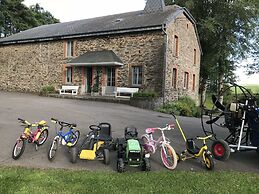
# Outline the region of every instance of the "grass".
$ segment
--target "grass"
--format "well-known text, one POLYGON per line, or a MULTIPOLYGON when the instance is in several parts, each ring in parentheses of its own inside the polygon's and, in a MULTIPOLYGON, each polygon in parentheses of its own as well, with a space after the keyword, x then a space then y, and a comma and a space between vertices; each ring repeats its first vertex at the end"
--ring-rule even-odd
MULTIPOLYGON (((242 86, 251 91, 252 91, 253 94, 259 94, 259 85, 242 85, 242 86)), ((241 91, 238 87, 237 93, 240 94, 241 92, 241 91)))
POLYGON ((242 193, 242 194, 246 193, 250 194, 254 193, 258 193, 259 187, 259 175, 254 173, 228 172, 199 172, 173 171, 151 172, 147 173, 143 172, 128 172, 121 174, 114 172, 99 172, 79 171, 54 169, 46 170, 19 168, 0 167, 0 193, 8 194, 9 193, 40 193, 44 194, 51 193, 62 193, 66 194, 73 193, 152 193, 242 193))

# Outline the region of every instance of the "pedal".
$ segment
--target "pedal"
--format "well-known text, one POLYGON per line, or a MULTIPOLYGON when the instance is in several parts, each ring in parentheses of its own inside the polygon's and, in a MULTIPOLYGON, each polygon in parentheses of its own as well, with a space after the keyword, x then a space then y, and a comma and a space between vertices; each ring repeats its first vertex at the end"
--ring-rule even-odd
POLYGON ((231 148, 230 147, 230 152, 233 153, 237 152, 236 151, 235 149, 231 148))

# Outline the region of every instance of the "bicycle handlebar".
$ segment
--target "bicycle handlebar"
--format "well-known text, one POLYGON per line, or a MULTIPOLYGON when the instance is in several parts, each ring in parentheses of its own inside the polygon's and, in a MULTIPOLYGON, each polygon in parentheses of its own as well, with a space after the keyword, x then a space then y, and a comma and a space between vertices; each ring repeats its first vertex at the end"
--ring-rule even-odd
POLYGON ((214 136, 212 134, 205 137, 203 137, 197 136, 196 139, 199 140, 205 140, 210 138, 214 136))
POLYGON ((62 121, 57 120, 59 119, 51 118, 51 122, 56 123, 58 123, 60 126, 65 127, 69 126, 72 127, 76 127, 77 125, 73 123, 71 123, 73 124, 62 121))
POLYGON ((22 123, 26 125, 30 125, 32 124, 27 121, 23 119, 19 118, 17 119, 22 123))

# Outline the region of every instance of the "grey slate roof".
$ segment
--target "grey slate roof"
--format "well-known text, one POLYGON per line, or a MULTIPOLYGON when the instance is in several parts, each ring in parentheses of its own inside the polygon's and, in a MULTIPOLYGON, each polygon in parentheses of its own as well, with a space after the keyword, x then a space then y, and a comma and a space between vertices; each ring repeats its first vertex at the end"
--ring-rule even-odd
POLYGON ((162 29, 162 25, 166 24, 170 18, 174 18, 179 14, 185 12, 185 9, 175 5, 176 6, 169 6, 165 7, 164 11, 152 12, 146 13, 144 10, 107 16, 75 21, 41 26, 21 32, 5 38, 0 39, 0 45, 9 44, 44 41, 48 40, 63 39, 80 37, 101 35, 119 33, 139 31, 143 31, 154 30, 162 29))
POLYGON ((101 51, 93 51, 87 52, 84 54, 78 57, 73 59, 68 63, 67 64, 74 66, 95 66, 93 65, 100 66, 104 65, 107 66, 122 66, 123 64, 123 62, 121 60, 113 51, 109 50, 105 50, 101 51))

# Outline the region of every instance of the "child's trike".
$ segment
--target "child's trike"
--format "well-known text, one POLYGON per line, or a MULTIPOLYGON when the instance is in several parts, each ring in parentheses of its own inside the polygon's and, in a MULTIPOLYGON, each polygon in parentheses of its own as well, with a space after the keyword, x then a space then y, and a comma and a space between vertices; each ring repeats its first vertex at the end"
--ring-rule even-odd
POLYGON ((83 140, 83 141, 80 147, 72 147, 70 151, 71 155, 71 162, 74 163, 76 162, 78 157, 81 159, 88 160, 103 160, 104 164, 108 165, 110 161, 109 154, 109 149, 113 148, 113 139, 111 135, 111 125, 108 123, 101 123, 98 125, 90 125, 89 127, 91 131, 88 134, 83 140))
POLYGON ((207 140, 213 136, 214 135, 210 135, 205 137, 201 137, 197 136, 196 138, 191 138, 187 139, 176 117, 174 114, 172 114, 175 119, 177 125, 179 129, 186 144, 186 149, 179 155, 178 153, 178 162, 188 160, 186 159, 197 158, 202 157, 202 162, 208 170, 212 170, 214 167, 214 163, 211 152, 208 149, 208 145, 207 147, 206 140, 207 140), (201 147, 199 147, 196 145, 194 140, 202 140, 203 142, 203 146, 201 147))
POLYGON ((116 141, 116 146, 118 150, 117 169, 118 172, 124 172, 125 170, 125 166, 128 165, 134 167, 141 167, 143 171, 150 171, 151 167, 149 158, 151 154, 145 154, 145 152, 143 148, 138 139, 138 133, 136 128, 134 127, 126 127, 125 130, 125 137, 123 138, 118 138, 116 141))

